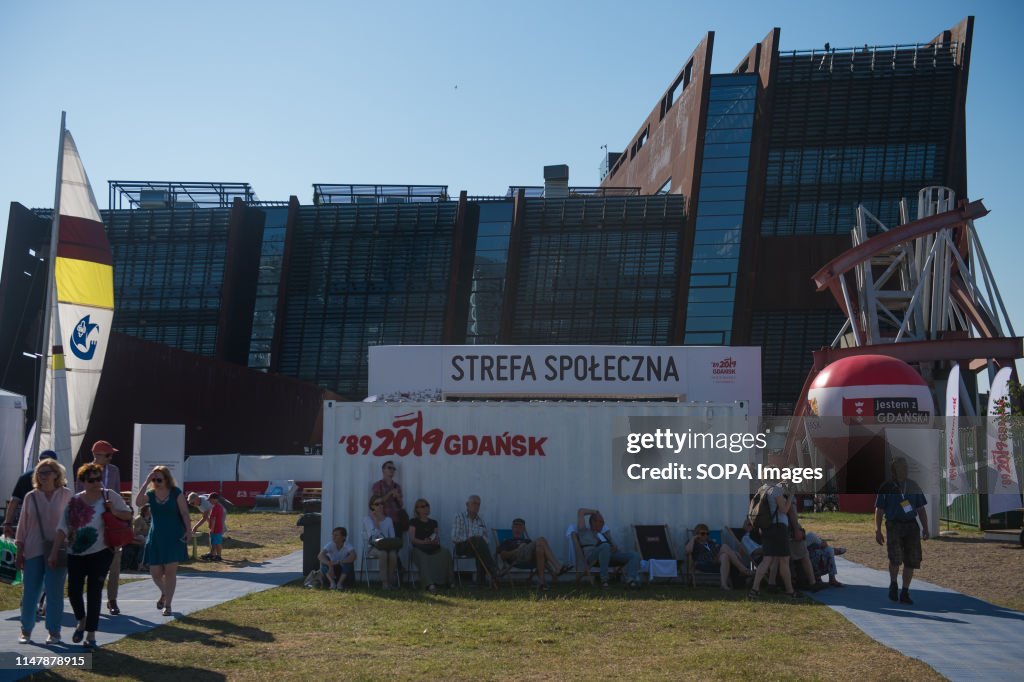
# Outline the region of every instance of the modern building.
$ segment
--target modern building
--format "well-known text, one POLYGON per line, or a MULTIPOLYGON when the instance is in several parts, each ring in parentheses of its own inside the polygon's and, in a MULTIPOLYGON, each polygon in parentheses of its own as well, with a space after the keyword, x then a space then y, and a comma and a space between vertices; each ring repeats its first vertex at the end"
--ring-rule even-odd
POLYGON ((810 277, 829 260, 851 246, 849 235, 859 203, 889 227, 900 223, 899 200, 914 197, 922 187, 937 185, 952 188, 961 199, 967 196, 965 111, 974 17, 969 17, 926 42, 898 45, 780 50, 781 30, 776 27, 728 73, 712 72, 714 33, 709 33, 689 58, 621 153, 608 156, 602 187, 637 186, 644 195, 665 191, 687 196, 687 220, 679 246, 682 264, 677 300, 680 319, 670 343, 724 343, 762 345, 765 413, 790 415, 810 366, 809 350, 830 345, 845 321, 829 293, 815 293, 810 277))
MULTIPOLYGON (((731 72, 712 71, 714 33, 707 33, 621 153, 607 154, 599 187, 570 187, 568 167, 546 166, 544 187, 511 186, 503 196, 450 195, 447 186, 315 185, 312 203, 259 201, 247 183, 110 182, 110 209, 103 214, 114 253, 115 332, 219 362, 292 379, 356 400, 366 395, 367 347, 378 344, 478 344, 485 343, 762 345, 765 414, 790 414, 810 365, 810 351, 831 343, 845 320, 828 295, 815 293, 810 278, 828 259, 849 248, 855 208, 861 203, 885 224, 899 224, 899 200, 928 185, 945 185, 966 197, 965 106, 973 21, 970 17, 930 41, 908 45, 781 51, 781 29, 773 29, 731 72)), ((49 213, 12 204, 0 297, 0 387, 34 396, 42 289, 39 285, 49 234, 49 213)))

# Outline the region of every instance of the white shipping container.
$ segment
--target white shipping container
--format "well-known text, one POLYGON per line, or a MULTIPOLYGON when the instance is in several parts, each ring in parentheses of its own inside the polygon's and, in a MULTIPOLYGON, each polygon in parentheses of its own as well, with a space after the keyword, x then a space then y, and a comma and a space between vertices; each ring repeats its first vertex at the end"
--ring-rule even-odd
POLYGON ((634 548, 630 524, 669 523, 679 545, 683 529, 704 521, 713 528, 740 525, 746 512, 750 482, 718 483, 714 493, 693 493, 702 486, 668 482, 676 492, 664 493, 666 482, 640 485, 641 494, 615 494, 613 480, 615 451, 622 453, 628 417, 747 417, 747 403, 545 402, 327 403, 324 410, 323 505, 322 543, 328 542, 332 526, 347 526, 352 543, 363 552, 362 521, 367 514, 371 485, 381 478, 381 464, 393 461, 398 467, 396 480, 402 485, 406 510, 412 513, 416 498, 424 497, 431 503, 431 517, 438 521, 444 544, 451 546, 450 530, 454 516, 465 509, 466 498, 473 493, 482 496, 481 515, 491 528, 510 528, 512 518, 523 516, 532 537, 546 536, 559 554, 564 552, 567 527, 575 522, 578 507, 600 508, 617 542, 625 549, 634 548))

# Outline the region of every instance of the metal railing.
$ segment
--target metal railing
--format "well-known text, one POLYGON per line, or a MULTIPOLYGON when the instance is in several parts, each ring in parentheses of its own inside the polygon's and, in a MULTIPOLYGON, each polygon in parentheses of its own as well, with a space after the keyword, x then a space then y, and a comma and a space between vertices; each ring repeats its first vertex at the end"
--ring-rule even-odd
POLYGON ((188 182, 170 181, 124 181, 112 180, 108 182, 109 188, 108 206, 110 209, 229 208, 237 197, 248 204, 256 202, 257 198, 249 183, 188 182))
POLYGON ((313 205, 325 204, 394 203, 439 202, 449 200, 448 185, 383 185, 361 184, 314 184, 313 205))
MULTIPOLYGON (((607 197, 617 196, 640 196, 640 187, 579 187, 569 186, 568 191, 569 198, 607 197)), ((526 198, 543 198, 545 189, 543 186, 509 186, 505 197, 514 197, 520 189, 524 189, 526 198)))

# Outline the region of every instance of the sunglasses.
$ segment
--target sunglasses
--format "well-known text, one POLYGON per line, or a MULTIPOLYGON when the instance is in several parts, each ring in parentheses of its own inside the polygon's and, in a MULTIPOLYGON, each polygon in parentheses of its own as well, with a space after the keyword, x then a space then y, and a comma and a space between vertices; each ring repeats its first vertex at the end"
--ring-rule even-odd
POLYGON ((707 532, 703 531, 697 533, 698 536, 707 536, 708 534, 707 532))
POLYGON ((37 472, 39 476, 45 476, 56 475, 56 472, 52 470, 39 470, 41 471, 37 472))
POLYGON ((89 477, 82 480, 85 482, 88 483, 94 483, 102 481, 102 477, 89 477))
POLYGON ((154 478, 151 480, 155 483, 161 483, 165 480, 162 478, 154 478))

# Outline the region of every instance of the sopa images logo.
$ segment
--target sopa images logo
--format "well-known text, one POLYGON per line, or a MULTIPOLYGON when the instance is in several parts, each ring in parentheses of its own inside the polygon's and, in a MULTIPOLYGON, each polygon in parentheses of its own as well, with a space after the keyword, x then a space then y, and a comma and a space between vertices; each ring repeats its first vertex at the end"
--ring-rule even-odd
POLYGON ((84 361, 88 361, 92 359, 98 344, 99 336, 99 325, 90 322, 90 315, 87 314, 77 322, 69 340, 71 352, 78 358, 84 361))

